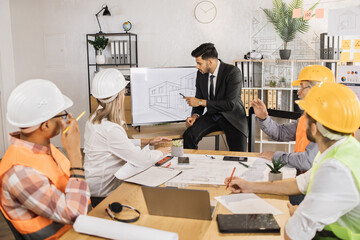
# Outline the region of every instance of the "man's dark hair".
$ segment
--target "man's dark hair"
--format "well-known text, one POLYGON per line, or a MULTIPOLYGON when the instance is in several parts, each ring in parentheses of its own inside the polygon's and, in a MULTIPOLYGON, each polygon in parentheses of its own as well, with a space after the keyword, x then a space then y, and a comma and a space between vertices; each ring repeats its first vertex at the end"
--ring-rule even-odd
POLYGON ((215 48, 213 43, 205 43, 203 44, 202 44, 194 50, 192 51, 191 55, 196 58, 201 56, 203 60, 206 60, 210 58, 218 58, 218 54, 216 48, 215 48))

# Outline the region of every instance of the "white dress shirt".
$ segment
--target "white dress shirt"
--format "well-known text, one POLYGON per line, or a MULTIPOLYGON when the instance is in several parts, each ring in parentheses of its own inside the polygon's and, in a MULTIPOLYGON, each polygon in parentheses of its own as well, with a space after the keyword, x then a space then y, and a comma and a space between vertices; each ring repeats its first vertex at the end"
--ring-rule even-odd
POLYGON ((160 160, 163 155, 161 151, 156 150, 142 149, 139 147, 141 143, 140 140, 129 140, 126 132, 122 126, 111 122, 104 118, 100 124, 93 124, 88 120, 85 127, 84 140, 84 150, 85 156, 84 160, 85 176, 90 189, 91 195, 95 197, 104 197, 110 194, 121 182, 113 174, 126 164, 130 164, 136 167, 142 168, 150 166, 160 160))
MULTIPOLYGON (((312 239, 315 235, 317 231, 322 231, 325 226, 337 221, 341 225, 351 229, 356 232, 360 232, 360 226, 347 226, 342 219, 360 219, 360 194, 350 169, 337 159, 328 159, 320 165, 315 175, 311 189, 297 209, 292 217, 288 221, 286 225, 286 232, 291 239, 312 239)), ((299 190, 305 194, 309 185, 312 169, 303 174, 299 175, 296 179, 299 190)), ((327 153, 334 147, 343 143, 346 137, 338 141, 320 155, 319 159, 315 159, 316 163, 320 162, 327 153)), ((357 222, 357 220, 352 222, 357 222)))
POLYGON ((218 75, 219 68, 220 64, 220 61, 218 60, 216 69, 215 70, 213 74, 211 74, 209 71, 208 84, 208 98, 210 101, 210 85, 211 81, 210 80, 210 76, 213 75, 214 76, 213 80, 214 90, 214 97, 215 95, 216 87, 216 83, 218 75))

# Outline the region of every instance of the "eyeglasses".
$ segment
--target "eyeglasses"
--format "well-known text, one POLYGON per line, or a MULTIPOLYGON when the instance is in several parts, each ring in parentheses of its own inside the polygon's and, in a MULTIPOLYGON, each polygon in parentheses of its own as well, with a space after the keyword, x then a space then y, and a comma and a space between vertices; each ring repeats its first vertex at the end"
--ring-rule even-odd
POLYGON ((299 92, 305 90, 307 88, 311 88, 311 86, 305 86, 307 87, 302 87, 297 91, 299 92))
POLYGON ((64 113, 65 112, 64 114, 57 115, 51 118, 56 118, 60 117, 65 120, 66 118, 67 120, 68 114, 68 113, 65 109, 64 113))

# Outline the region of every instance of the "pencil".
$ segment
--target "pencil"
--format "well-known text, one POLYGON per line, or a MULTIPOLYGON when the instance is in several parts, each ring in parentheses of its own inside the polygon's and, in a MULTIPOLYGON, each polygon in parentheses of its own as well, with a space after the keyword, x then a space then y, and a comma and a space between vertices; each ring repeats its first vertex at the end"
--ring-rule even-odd
POLYGON ((231 181, 236 168, 235 166, 234 168, 231 175, 229 180, 226 186, 226 190, 228 188, 229 184, 231 181))
POLYGON ((243 165, 244 167, 249 168, 249 165, 246 164, 240 161, 239 160, 239 164, 243 165))
MULTIPOLYGON (((84 115, 86 111, 84 111, 76 118, 76 122, 77 121, 84 115)), ((63 131, 63 135, 64 134, 69 130, 70 126, 70 125, 63 131)))

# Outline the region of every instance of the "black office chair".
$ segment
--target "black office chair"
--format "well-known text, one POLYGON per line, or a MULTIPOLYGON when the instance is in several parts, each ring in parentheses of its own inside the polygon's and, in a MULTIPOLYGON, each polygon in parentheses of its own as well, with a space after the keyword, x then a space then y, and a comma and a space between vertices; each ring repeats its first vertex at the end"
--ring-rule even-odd
MULTIPOLYGON (((255 120, 256 115, 255 115, 253 107, 250 107, 249 111, 248 122, 249 133, 248 142, 248 152, 255 152, 255 134, 256 118, 255 120)), ((295 120, 301 117, 302 113, 303 112, 293 112, 285 111, 281 110, 267 109, 269 116, 277 117, 280 118, 291 119, 295 120)))
POLYGON ((7 223, 14 236, 16 240, 26 240, 15 228, 10 221, 6 219, 2 212, 3 211, 0 211, 4 219, 7 223))

